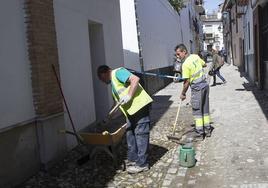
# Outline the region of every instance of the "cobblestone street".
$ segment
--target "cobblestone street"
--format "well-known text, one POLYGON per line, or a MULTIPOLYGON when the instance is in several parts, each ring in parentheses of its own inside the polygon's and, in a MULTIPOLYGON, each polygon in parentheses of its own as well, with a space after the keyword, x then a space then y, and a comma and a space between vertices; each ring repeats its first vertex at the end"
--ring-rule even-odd
POLYGON ((1 84, 0 105, 0 188, 251 188, 268 188, 268 52, 268 0, 77 0, 2 0, 0 4, 0 37, 1 84))
MULTIPOLYGON (((97 168, 94 168, 93 162, 90 161, 81 166, 76 165, 76 161, 80 156, 78 150, 71 151, 62 162, 48 172, 40 172, 20 187, 105 187, 193 187, 200 188, 231 187, 235 188, 246 187, 268 187, 268 145, 265 143, 268 138, 267 120, 268 102, 267 97, 253 87, 250 86, 245 78, 241 77, 235 67, 231 66, 224 66, 222 72, 227 80, 227 84, 211 87, 210 99, 211 113, 213 124, 215 128, 211 137, 195 144, 197 162, 195 167, 189 169, 178 166, 178 144, 168 140, 166 136, 171 134, 174 121, 178 105, 178 99, 182 85, 173 83, 157 93, 154 97, 154 102, 151 113, 152 124, 151 128, 150 149, 150 171, 134 175, 127 174, 127 172, 120 170, 120 165, 116 171, 112 166, 110 158, 103 154, 98 155, 97 168)), ((179 124, 183 130, 191 129, 193 122, 189 100, 189 93, 188 91, 187 101, 183 102, 179 119, 179 124)), ((120 151, 120 163, 125 158, 126 152, 126 144, 124 139, 120 151)))

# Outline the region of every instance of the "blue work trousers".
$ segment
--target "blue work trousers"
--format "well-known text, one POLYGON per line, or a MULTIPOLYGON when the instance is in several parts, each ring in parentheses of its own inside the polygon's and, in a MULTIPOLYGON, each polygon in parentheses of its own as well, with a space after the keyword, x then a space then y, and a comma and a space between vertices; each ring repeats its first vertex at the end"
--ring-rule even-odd
POLYGON ((141 167, 148 166, 148 161, 149 141, 150 123, 149 112, 149 108, 150 107, 146 106, 140 110, 132 116, 128 116, 127 121, 127 125, 126 136, 128 148, 127 156, 129 161, 136 162, 137 165, 141 167))
POLYGON ((220 68, 217 68, 214 72, 215 75, 213 77, 213 84, 216 84, 216 75, 223 81, 221 82, 225 82, 225 81, 224 77, 220 74, 220 68))

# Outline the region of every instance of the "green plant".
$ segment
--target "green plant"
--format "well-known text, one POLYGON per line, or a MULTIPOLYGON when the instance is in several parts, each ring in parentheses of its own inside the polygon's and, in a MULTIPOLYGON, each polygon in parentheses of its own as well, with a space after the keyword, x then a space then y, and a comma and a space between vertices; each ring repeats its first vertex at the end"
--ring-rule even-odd
POLYGON ((169 2, 178 13, 179 13, 181 9, 186 7, 184 4, 184 0, 168 0, 169 2))

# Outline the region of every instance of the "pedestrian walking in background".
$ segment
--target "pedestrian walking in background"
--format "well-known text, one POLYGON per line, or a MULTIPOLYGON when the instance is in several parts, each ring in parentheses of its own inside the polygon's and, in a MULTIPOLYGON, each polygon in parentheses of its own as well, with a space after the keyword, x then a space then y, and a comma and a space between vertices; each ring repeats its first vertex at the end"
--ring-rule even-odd
POLYGON ((186 93, 190 85, 191 88, 191 99, 193 115, 195 120, 195 136, 196 140, 203 140, 205 136, 210 136, 213 129, 210 124, 209 101, 209 86, 206 80, 205 71, 204 73, 203 67, 207 67, 205 63, 198 55, 194 54, 188 54, 188 50, 184 44, 181 44, 177 46, 176 45, 175 50, 176 54, 180 59, 183 62, 182 67, 182 77, 184 80, 183 89, 180 97, 181 101, 186 99, 186 93))
POLYGON ((221 68, 224 64, 224 60, 218 53, 217 49, 214 46, 212 49, 213 58, 212 63, 210 70, 210 71, 212 74, 213 78, 213 82, 212 86, 216 86, 216 76, 218 76, 222 81, 224 85, 226 82, 225 78, 221 75, 220 70, 221 68))
POLYGON ((139 83, 139 78, 131 73, 126 69, 122 67, 117 69, 113 70, 109 67, 104 65, 98 67, 97 73, 100 80, 107 84, 111 84, 113 97, 116 102, 121 104, 120 108, 123 113, 126 117, 127 124, 126 137, 128 147, 127 162, 126 164, 128 173, 132 174, 137 173, 148 170, 149 168, 148 158, 149 142, 150 121, 149 114, 149 106, 153 100, 146 92, 139 83))
POLYGON ((224 62, 227 62, 227 54, 223 46, 220 52, 220 54, 223 58, 224 62))

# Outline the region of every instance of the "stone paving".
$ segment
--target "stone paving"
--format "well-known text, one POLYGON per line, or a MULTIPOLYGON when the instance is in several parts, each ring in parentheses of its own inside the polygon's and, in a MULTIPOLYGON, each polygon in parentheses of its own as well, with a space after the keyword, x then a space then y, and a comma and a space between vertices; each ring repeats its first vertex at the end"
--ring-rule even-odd
MULTIPOLYGON (((150 170, 146 172, 135 175, 130 175, 126 172, 121 170, 119 165, 116 170, 112 167, 110 158, 103 154, 98 154, 97 168, 95 168, 91 160, 81 166, 76 165, 76 160, 82 155, 78 153, 79 148, 72 150, 63 161, 47 172, 40 172, 20 187, 88 187, 181 187, 212 188, 221 187, 244 188, 268 188, 268 146, 267 142, 268 138, 267 116, 268 112, 268 97, 250 85, 246 79, 240 76, 235 66, 224 66, 222 72, 227 80, 227 84, 211 87, 210 101, 213 124, 215 128, 211 138, 207 138, 203 141, 195 144, 197 162, 195 167, 187 169, 179 166, 178 161, 178 144, 168 140, 166 136, 171 134, 178 104, 178 99, 181 88, 181 84, 171 84, 157 93, 154 97, 155 101, 152 108, 151 115, 152 122, 150 144, 150 170)), ((190 129, 193 122, 189 100, 189 94, 188 92, 187 100, 183 102, 179 119, 179 125, 182 127, 177 129, 176 135, 179 134, 178 130, 182 130, 190 129)), ((120 148, 120 164, 125 159, 126 153, 126 144, 124 139, 120 148)))
MULTIPOLYGON (((129 175, 126 171, 122 171, 118 165, 117 170, 113 168, 111 161, 113 160, 106 155, 102 153, 98 155, 97 167, 94 167, 92 160, 81 166, 76 164, 76 160, 83 156, 79 153, 86 148, 77 148, 69 152, 65 159, 47 172, 43 172, 41 171, 36 175, 19 187, 24 187, 28 188, 35 187, 59 187, 63 188, 70 187, 169 187, 173 179, 177 177, 181 177, 185 175, 186 169, 178 167, 177 152, 178 144, 170 141, 167 139, 167 135, 171 134, 178 106, 179 89, 182 84, 171 84, 163 90, 157 93, 154 97, 154 104, 152 105, 151 116, 150 147, 150 153, 149 157, 150 165, 150 170, 146 172, 135 175, 129 175)), ((188 99, 188 101, 182 105, 178 123, 183 130, 192 125, 193 121, 188 99)), ((124 138, 119 149, 119 161, 121 165, 126 156, 126 142, 124 138)), ((179 132, 174 135, 178 136, 179 132)))
POLYGON ((211 138, 209 138, 202 142, 198 143, 197 148, 200 154, 196 167, 187 170, 186 176, 183 181, 174 179, 174 183, 182 183, 183 187, 210 188, 220 187, 243 188, 268 188, 268 128, 267 116, 268 114, 268 97, 249 83, 246 79, 239 74, 236 67, 230 66, 223 66, 222 73, 227 80, 227 85, 220 85, 220 83, 215 87, 211 87, 210 100, 211 114, 215 129, 211 138))

